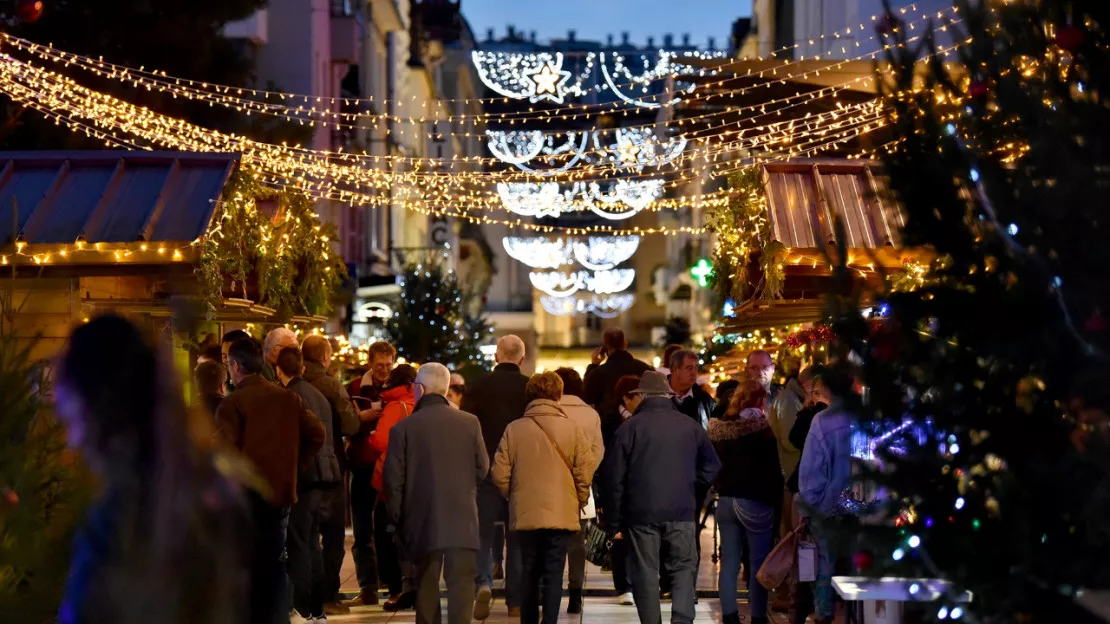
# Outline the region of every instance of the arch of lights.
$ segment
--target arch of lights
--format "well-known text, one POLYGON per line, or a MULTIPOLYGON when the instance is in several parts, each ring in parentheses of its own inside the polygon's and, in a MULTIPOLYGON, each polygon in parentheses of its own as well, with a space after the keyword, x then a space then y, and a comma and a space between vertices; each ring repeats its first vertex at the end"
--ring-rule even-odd
POLYGON ((636 127, 602 131, 570 131, 550 134, 539 130, 486 130, 487 147, 495 157, 522 170, 541 176, 552 176, 566 171, 578 163, 615 165, 619 169, 639 172, 648 167, 660 167, 672 162, 681 155, 688 143, 684 136, 660 138, 652 128, 636 127), (559 167, 537 168, 529 164, 536 160, 552 164, 562 163, 559 167))
MULTIPOLYGON (((692 66, 682 60, 721 58, 727 56, 725 52, 679 51, 660 50, 655 56, 640 55, 640 71, 633 71, 631 62, 620 52, 590 52, 583 55, 573 71, 565 68, 567 57, 561 52, 526 53, 477 51, 472 52, 472 61, 480 78, 486 86, 500 95, 514 99, 526 99, 534 103, 546 101, 562 104, 568 96, 583 97, 593 89, 592 82, 598 82, 597 90, 608 89, 625 103, 644 108, 660 108, 660 103, 641 100, 625 92, 637 89, 646 95, 652 83, 677 74, 715 75, 716 71, 692 66), (598 67, 602 76, 595 76, 598 67)), ((688 83, 676 83, 679 90, 690 91, 695 86, 688 83)))

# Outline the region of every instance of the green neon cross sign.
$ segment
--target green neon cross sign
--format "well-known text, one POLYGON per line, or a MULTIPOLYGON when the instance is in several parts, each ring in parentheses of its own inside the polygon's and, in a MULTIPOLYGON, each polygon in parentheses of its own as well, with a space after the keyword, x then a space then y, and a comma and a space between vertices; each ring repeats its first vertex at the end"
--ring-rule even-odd
POLYGON ((696 279, 700 287, 705 288, 709 285, 709 278, 713 272, 713 268, 711 264, 706 258, 701 258, 689 271, 691 276, 696 279))

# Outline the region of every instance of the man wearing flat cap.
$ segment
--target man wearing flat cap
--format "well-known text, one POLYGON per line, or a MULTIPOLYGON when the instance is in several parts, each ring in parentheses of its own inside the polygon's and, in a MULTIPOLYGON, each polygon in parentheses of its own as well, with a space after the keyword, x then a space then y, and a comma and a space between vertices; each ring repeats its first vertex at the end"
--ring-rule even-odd
POLYGON ((619 539, 627 540, 628 563, 632 577, 635 602, 641 624, 656 624, 660 621, 659 574, 661 567, 669 573, 672 596, 672 624, 693 624, 697 567, 696 493, 712 483, 721 465, 702 425, 677 410, 671 398, 673 393, 665 376, 655 371, 643 372, 635 393, 640 399, 631 418, 617 429, 613 446, 607 453, 605 478, 609 500, 605 502, 607 528, 619 539), (666 552, 666 562, 660 562, 660 552, 666 552))

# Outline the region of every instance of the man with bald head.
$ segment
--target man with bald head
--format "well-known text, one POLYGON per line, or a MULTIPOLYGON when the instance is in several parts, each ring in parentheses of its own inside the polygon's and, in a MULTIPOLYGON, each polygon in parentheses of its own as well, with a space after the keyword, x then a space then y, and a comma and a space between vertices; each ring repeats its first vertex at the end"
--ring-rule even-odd
MULTIPOLYGON (((506 428, 512 422, 522 417, 528 402, 526 395, 528 377, 521 373, 520 366, 525 357, 525 346, 522 340, 513 334, 498 339, 495 357, 497 364, 493 371, 477 381, 467 389, 460 408, 478 417, 489 458, 491 463, 506 428)), ((481 621, 489 617, 493 575, 493 551, 495 524, 508 522, 508 502, 489 478, 479 485, 477 497, 479 513, 480 547, 477 558, 478 570, 476 581, 478 588, 473 617, 481 621)), ((521 603, 520 573, 521 565, 520 554, 515 534, 509 533, 507 537, 506 602, 510 615, 518 615, 521 603)))

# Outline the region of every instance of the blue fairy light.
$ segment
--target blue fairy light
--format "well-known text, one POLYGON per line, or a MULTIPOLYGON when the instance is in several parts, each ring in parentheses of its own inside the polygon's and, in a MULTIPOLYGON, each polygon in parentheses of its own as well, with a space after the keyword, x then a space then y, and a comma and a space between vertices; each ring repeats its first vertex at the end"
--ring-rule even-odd
POLYGON ((970 171, 970 176, 971 181, 977 183, 980 179, 980 175, 977 169, 973 168, 970 171))
POLYGON ((938 610, 937 616, 939 620, 943 620, 948 618, 949 614, 947 607, 943 606, 938 610))
POLYGON ((1014 223, 1010 223, 1007 228, 1007 232, 1012 236, 1016 236, 1019 230, 1018 226, 1014 223))
POLYGON ((963 614, 962 608, 958 606, 951 608, 950 615, 951 619, 955 620, 961 618, 963 614))
POLYGON ((960 497, 956 499, 955 504, 955 509, 960 510, 965 506, 965 499, 962 497, 960 497))
POLYGON ((892 552, 892 557, 894 561, 900 561, 905 557, 905 552, 902 548, 897 548, 892 552))

